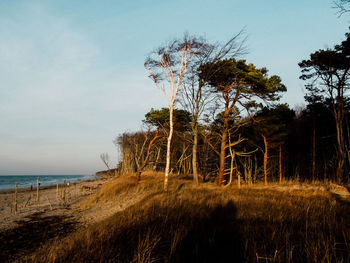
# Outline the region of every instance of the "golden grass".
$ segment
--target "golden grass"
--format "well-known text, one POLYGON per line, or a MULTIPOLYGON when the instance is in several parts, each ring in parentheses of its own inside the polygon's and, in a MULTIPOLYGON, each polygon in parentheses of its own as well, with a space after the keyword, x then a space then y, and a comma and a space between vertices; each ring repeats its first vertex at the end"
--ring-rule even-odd
POLYGON ((110 180, 102 186, 100 190, 96 193, 86 202, 82 204, 82 208, 88 208, 95 204, 99 202, 113 201, 118 194, 123 193, 128 193, 128 191, 135 187, 135 180, 133 174, 127 174, 124 176, 115 178, 110 180))
POLYGON ((101 222, 78 232, 62 240, 56 241, 40 250, 33 257, 33 262, 349 262, 350 240, 350 203, 331 193, 304 185, 293 188, 291 183, 280 186, 275 185, 267 186, 257 185, 239 188, 233 186, 225 189, 217 187, 213 184, 203 184, 198 187, 193 186, 192 181, 174 177, 170 181, 168 192, 162 192, 162 175, 144 175, 138 187, 134 185, 134 175, 129 175, 112 181, 93 197, 90 205, 126 194, 143 194, 144 198, 137 203, 101 222))

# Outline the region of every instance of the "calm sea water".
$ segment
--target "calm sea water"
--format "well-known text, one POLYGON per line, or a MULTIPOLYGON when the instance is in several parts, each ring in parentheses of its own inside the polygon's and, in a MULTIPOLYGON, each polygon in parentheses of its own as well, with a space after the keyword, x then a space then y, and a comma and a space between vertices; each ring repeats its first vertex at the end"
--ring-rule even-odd
POLYGON ((67 182, 71 182, 85 180, 96 178, 96 176, 92 175, 10 175, 12 176, 4 175, 0 175, 0 190, 11 189, 15 189, 15 184, 18 183, 18 188, 30 187, 32 184, 35 188, 37 181, 37 177, 39 177, 40 186, 56 185, 56 183, 61 184, 67 182))

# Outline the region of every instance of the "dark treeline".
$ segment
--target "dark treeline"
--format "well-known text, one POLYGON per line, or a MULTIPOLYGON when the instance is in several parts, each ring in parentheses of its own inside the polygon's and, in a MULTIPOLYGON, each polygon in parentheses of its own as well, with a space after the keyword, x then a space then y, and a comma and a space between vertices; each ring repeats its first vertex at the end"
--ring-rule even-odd
POLYGON ((152 109, 146 114, 143 122, 145 129, 135 132, 125 133, 117 137, 114 142, 121 152, 121 159, 117 169, 122 173, 137 172, 139 181, 143 170, 165 171, 171 174, 180 174, 192 176, 195 182, 210 180, 217 181, 219 185, 229 185, 234 179, 240 184, 242 179, 248 184, 260 181, 268 182, 289 179, 347 181, 350 167, 350 127, 349 112, 350 104, 348 94, 350 72, 350 34, 346 34, 346 38, 343 42, 331 49, 319 50, 311 54, 309 58, 300 62, 301 74, 300 78, 305 80, 306 94, 305 99, 306 107, 296 110, 278 102, 282 94, 287 89, 278 76, 269 76, 267 68, 259 68, 241 59, 245 52, 241 32, 225 44, 211 44, 203 39, 186 36, 156 50, 145 62, 145 66, 155 84, 167 100, 168 108, 152 109))

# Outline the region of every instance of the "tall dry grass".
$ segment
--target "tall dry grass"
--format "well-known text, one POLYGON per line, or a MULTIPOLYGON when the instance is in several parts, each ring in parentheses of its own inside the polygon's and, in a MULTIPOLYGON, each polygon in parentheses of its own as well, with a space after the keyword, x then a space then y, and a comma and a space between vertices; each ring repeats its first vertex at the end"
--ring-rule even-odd
POLYGON ((350 203, 326 191, 310 189, 293 188, 291 184, 284 189, 255 186, 238 188, 234 187, 223 189, 210 184, 194 187, 190 181, 177 178, 172 179, 167 192, 162 191, 161 178, 154 176, 145 177, 137 187, 133 186, 133 176, 118 179, 109 185, 102 188, 100 193, 93 197, 90 205, 124 194, 145 194, 144 198, 139 202, 101 222, 78 232, 62 240, 58 240, 38 251, 31 259, 35 262, 349 262, 350 240, 350 203))
POLYGON ((160 191, 163 189, 162 184, 159 173, 154 173, 147 172, 143 173, 147 180, 142 180, 136 188, 136 175, 132 173, 121 176, 110 180, 102 186, 100 190, 96 193, 88 200, 82 204, 82 208, 86 209, 100 202, 109 202, 114 201, 120 198, 120 196, 123 196, 135 194, 141 194, 147 192, 147 194, 156 191, 160 191))

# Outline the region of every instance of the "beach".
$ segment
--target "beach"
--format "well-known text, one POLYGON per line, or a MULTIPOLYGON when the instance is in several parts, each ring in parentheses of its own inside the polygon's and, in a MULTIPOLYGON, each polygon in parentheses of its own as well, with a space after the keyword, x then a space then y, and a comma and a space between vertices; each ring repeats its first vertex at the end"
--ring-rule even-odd
POLYGON ((19 188, 17 192, 17 212, 16 209, 16 194, 14 189, 0 191, 0 212, 1 216, 0 225, 0 232, 13 228, 18 226, 18 222, 23 222, 28 221, 30 216, 36 213, 51 215, 71 214, 71 211, 75 211, 79 206, 80 202, 96 191, 107 180, 102 178, 85 181, 81 181, 65 184, 46 186, 39 187, 39 192, 36 187, 30 188, 19 188), (38 200, 37 193, 39 193, 39 198, 38 200))
POLYGON ((119 196, 117 200, 111 200, 107 202, 100 202, 89 207, 88 202, 101 187, 111 181, 115 180, 115 178, 99 177, 91 180, 75 182, 64 185, 54 186, 44 186, 39 188, 39 203, 37 200, 37 191, 36 187, 31 188, 19 188, 17 194, 17 213, 15 203, 16 195, 15 190, 0 190, 0 262, 25 262, 37 249, 51 241, 58 238, 62 238, 80 229, 84 229, 109 217, 114 214, 139 201, 143 196, 136 193, 119 196))
MULTIPOLYGON (((104 174, 100 174, 98 178, 85 181, 81 181, 58 185, 58 191, 56 185, 46 186, 39 187, 39 202, 37 199, 37 188, 18 188, 17 193, 15 189, 4 190, 0 190, 0 262, 30 262, 32 255, 36 253, 41 248, 56 240, 60 240, 68 236, 97 224, 128 207, 133 205, 141 200, 145 197, 145 193, 141 194, 137 192, 129 192, 118 194, 117 197, 91 204, 89 202, 104 185, 108 187, 110 183, 115 185, 117 177, 108 177, 104 174), (17 213, 16 210, 16 198, 17 200, 17 213)), ((135 180, 127 177, 127 180, 131 180, 133 185, 135 180)))
POLYGON ((103 219, 103 213, 96 213, 89 211, 84 212, 81 208, 81 204, 100 188, 108 180, 104 178, 98 178, 92 180, 63 184, 56 186, 44 186, 39 188, 39 202, 37 199, 37 191, 36 187, 31 190, 30 188, 19 188, 17 192, 17 212, 16 209, 16 195, 15 190, 0 190, 0 255, 1 261, 8 262, 19 261, 24 260, 39 247, 43 245, 53 238, 56 237, 64 236, 78 229, 86 226, 100 219, 100 215, 103 219))

